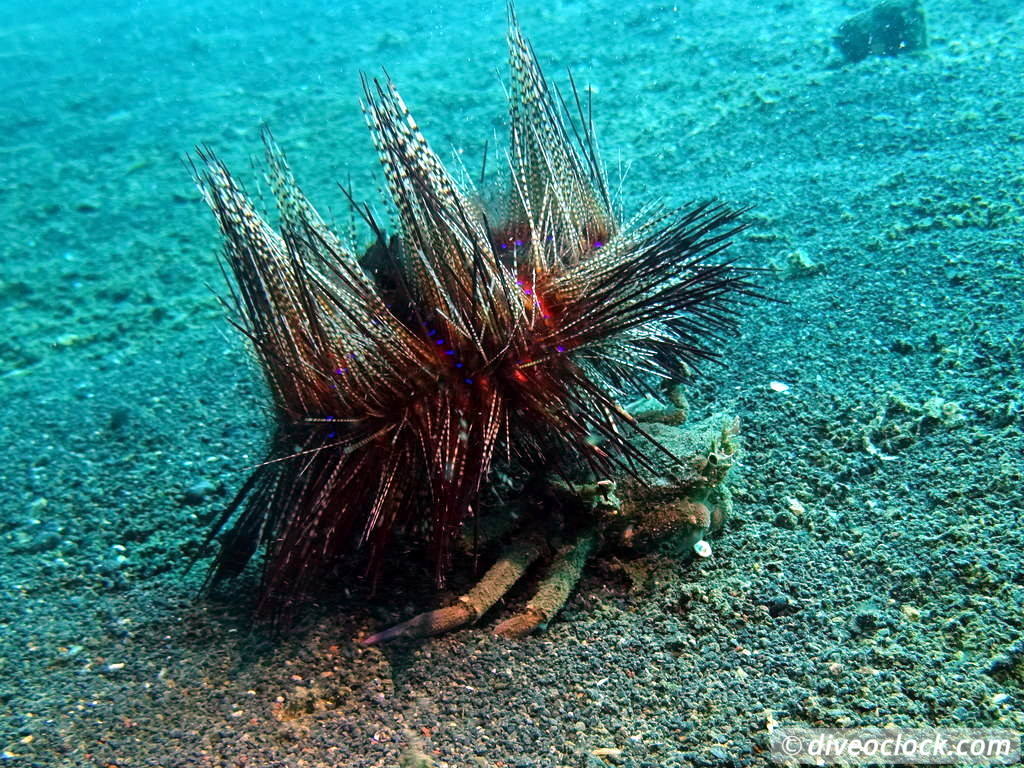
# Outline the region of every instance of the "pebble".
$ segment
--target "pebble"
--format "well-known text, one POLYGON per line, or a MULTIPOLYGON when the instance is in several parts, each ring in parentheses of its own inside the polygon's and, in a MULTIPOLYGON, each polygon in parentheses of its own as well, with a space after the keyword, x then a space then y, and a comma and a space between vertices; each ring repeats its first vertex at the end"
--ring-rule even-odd
POLYGON ((29 524, 15 531, 10 548, 11 552, 21 554, 38 554, 50 551, 58 547, 62 540, 61 531, 55 523, 32 520, 29 524))
POLYGON ((207 497, 216 492, 217 488, 211 481, 204 479, 198 481, 185 490, 182 498, 185 504, 194 506, 204 503, 207 497))
POLYGON ((900 610, 907 619, 913 621, 919 621, 921 618, 921 610, 911 605, 903 605, 900 610))

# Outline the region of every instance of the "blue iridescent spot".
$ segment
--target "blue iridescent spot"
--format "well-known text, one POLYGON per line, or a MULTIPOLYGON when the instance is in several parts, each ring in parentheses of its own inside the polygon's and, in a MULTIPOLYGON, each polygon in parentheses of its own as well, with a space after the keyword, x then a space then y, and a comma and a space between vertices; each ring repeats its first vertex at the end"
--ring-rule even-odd
POLYGON ((447 355, 451 356, 455 354, 455 350, 448 350, 444 353, 447 355))
POLYGON ((432 329, 428 331, 428 336, 431 337, 435 335, 436 335, 437 331, 433 329, 432 329))
POLYGON ((437 346, 438 345, 442 345, 444 344, 444 340, 442 339, 440 339, 436 341, 437 346))
POLYGON ((335 370, 336 374, 340 375, 344 373, 346 369, 340 367, 335 370))
POLYGON ((455 365, 456 368, 461 368, 463 367, 463 363, 460 362, 456 362, 455 365))
POLYGON ((518 239, 517 238, 514 242, 515 245, 517 246, 521 246, 523 245, 523 241, 518 239))
POLYGON ((593 245, 594 248, 597 249, 601 248, 603 245, 603 243, 599 241, 595 241, 593 245))
POLYGON ((473 380, 469 378, 467 378, 463 380, 466 384, 470 384, 470 386, 473 382, 473 380))
POLYGON ((501 243, 500 245, 501 249, 507 249, 507 247, 508 247, 506 243, 501 243))
POLYGON ((336 437, 337 433, 335 432, 329 432, 327 436, 328 439, 332 439, 336 437))
POLYGON ((558 352, 564 352, 566 351, 564 346, 559 346, 561 345, 555 347, 558 352))

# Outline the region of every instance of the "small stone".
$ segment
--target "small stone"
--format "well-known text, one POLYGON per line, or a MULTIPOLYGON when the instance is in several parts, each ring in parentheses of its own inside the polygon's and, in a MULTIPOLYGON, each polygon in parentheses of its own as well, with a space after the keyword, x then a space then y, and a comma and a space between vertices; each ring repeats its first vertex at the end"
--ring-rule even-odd
POLYGON ((796 529, 798 525, 798 521, 795 515, 789 512, 785 512, 777 515, 773 522, 776 527, 791 530, 796 529))
POLYGON ((74 346, 81 343, 83 340, 81 336, 71 333, 67 333, 58 337, 54 342, 55 346, 65 348, 74 346))
POLYGON ((869 56, 893 56, 903 53, 925 49, 928 45, 928 38, 925 14, 920 0, 884 0, 872 8, 848 19, 842 23, 832 40, 847 61, 853 63, 861 61, 869 56))
POLYGON ((877 608, 869 606, 863 606, 850 618, 849 627, 853 633, 858 634, 869 633, 880 628, 883 622, 880 613, 877 608))
POLYGON ((826 265, 813 261, 802 249, 788 253, 783 260, 774 262, 773 266, 777 275, 781 279, 796 279, 810 277, 826 273, 826 265))
POLYGON ((116 406, 111 412, 110 420, 108 426, 110 430, 116 432, 122 430, 128 423, 130 419, 131 413, 130 409, 124 406, 116 406))
POLYGON ((797 612, 799 608, 788 596, 779 594, 770 597, 764 602, 767 608, 770 616, 777 618, 781 616, 789 615, 797 612))
POLYGON ((205 479, 196 482, 183 492, 183 499, 184 503, 193 506, 203 504, 207 497, 215 493, 218 488, 211 482, 205 479))
POLYGON ((45 522, 33 519, 28 524, 14 532, 10 546, 12 552, 20 554, 39 554, 56 549, 62 542, 61 529, 52 521, 45 522))

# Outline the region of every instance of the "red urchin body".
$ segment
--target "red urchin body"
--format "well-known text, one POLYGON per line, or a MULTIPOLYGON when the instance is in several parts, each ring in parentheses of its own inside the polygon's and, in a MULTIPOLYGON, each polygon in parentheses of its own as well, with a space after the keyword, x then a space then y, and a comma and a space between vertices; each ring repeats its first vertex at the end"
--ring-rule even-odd
POLYGON ((732 301, 751 290, 743 269, 713 259, 737 230, 735 210, 708 203, 686 211, 658 209, 624 225, 613 210, 589 124, 577 129, 577 142, 570 141, 564 119, 513 16, 510 20, 510 188, 504 211, 491 214, 462 191, 427 144, 390 81, 364 82, 367 115, 398 215, 401 230, 390 243, 365 209, 360 210, 378 235, 376 251, 386 262, 375 280, 303 197, 276 142, 265 132, 270 184, 280 211, 280 232, 268 226, 224 166, 207 151, 197 179, 225 234, 225 258, 237 282, 238 324, 251 341, 271 389, 277 424, 268 460, 258 467, 214 528, 228 527, 212 579, 237 574, 261 545, 266 551, 263 590, 265 607, 306 592, 336 558, 358 547, 368 547, 371 565, 381 565, 395 531, 421 528, 429 544, 439 583, 445 576, 460 527, 475 512, 497 454, 519 465, 546 462, 567 471, 580 462, 607 476, 643 460, 625 436, 639 428, 615 400, 620 393, 648 387, 651 377, 677 378, 689 363, 707 357, 720 332, 733 328, 732 301))

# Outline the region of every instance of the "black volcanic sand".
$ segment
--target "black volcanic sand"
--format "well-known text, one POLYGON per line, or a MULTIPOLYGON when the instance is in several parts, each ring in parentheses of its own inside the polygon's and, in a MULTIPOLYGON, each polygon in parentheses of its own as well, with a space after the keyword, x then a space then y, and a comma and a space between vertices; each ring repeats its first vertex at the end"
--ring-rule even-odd
POLYGON ((931 45, 926 53, 840 65, 829 38, 841 22, 867 4, 804 0, 633 6, 601 1, 588 3, 522 3, 518 13, 551 79, 563 83, 566 66, 593 89, 605 161, 633 209, 649 195, 678 202, 711 195, 755 207, 734 251, 748 264, 772 267, 761 282, 784 303, 752 306, 720 366, 686 389, 694 417, 725 410, 743 420, 743 457, 732 477, 737 511, 706 562, 682 561, 668 548, 628 563, 609 553, 594 560, 566 609, 544 634, 509 643, 487 632, 511 607, 499 606, 479 627, 421 643, 362 650, 352 638, 442 602, 414 562, 372 601, 356 586, 309 608, 282 638, 252 626, 253 577, 239 580, 208 600, 195 598, 204 570, 184 567, 264 444, 261 383, 208 286, 220 291, 215 229, 180 160, 193 145, 209 142, 254 188, 259 121, 270 121, 311 197, 345 227, 348 216, 334 182, 351 180, 364 198, 378 198, 373 155, 358 108, 358 71, 387 66, 435 147, 478 167, 483 141, 502 129, 503 7, 497 1, 460 10, 383 3, 328 11, 296 4, 72 9, 43 1, 8 10, 0 34, 3 138, 0 147, 2 469, 1 749, 12 766, 396 766, 482 766, 661 766, 767 764, 768 724, 1023 727, 1022 408, 1024 236, 1024 17, 1016 0, 928 2, 931 45))

